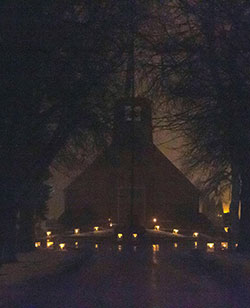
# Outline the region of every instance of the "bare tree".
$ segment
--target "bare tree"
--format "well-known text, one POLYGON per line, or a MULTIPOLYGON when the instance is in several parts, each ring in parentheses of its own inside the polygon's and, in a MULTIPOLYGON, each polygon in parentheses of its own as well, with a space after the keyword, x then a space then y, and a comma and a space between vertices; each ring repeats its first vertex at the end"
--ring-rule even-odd
POLYGON ((60 150, 75 136, 87 131, 96 133, 105 130, 103 118, 108 116, 107 99, 100 99, 104 92, 108 96, 106 89, 110 87, 110 83, 116 72, 122 63, 123 58, 122 49, 116 38, 121 34, 114 25, 118 22, 117 14, 111 15, 113 5, 104 6, 99 1, 38 1, 34 3, 23 1, 7 1, 2 5, 0 26, 1 48, 1 131, 0 139, 1 153, 1 219, 0 223, 1 243, 1 256, 3 261, 11 261, 15 259, 16 236, 16 220, 18 211, 27 211, 27 207, 23 204, 27 197, 34 182, 42 182, 49 167, 60 150))
POLYGON ((250 42, 248 33, 250 28, 249 19, 249 5, 247 1, 222 1, 218 2, 213 0, 202 2, 179 0, 164 4, 164 13, 159 15, 158 27, 159 31, 158 39, 150 40, 151 48, 158 56, 158 71, 155 84, 167 98, 166 113, 161 120, 164 126, 176 131, 186 140, 186 158, 189 168, 203 170, 209 174, 205 184, 210 188, 229 183, 233 185, 232 190, 231 215, 233 216, 233 231, 237 233, 239 200, 241 203, 240 238, 239 248, 243 250, 250 250, 249 238, 250 232, 247 222, 249 218, 250 207, 249 200, 250 193, 249 186, 249 159, 250 155, 249 140, 249 120, 250 108, 248 99, 250 89, 249 70, 250 42))

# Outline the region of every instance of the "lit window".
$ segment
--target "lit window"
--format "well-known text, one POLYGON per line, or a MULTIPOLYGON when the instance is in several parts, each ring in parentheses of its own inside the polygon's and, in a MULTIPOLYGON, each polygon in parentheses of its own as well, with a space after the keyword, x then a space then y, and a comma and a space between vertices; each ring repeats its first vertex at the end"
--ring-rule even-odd
POLYGON ((153 244, 152 247, 153 248, 153 252, 158 252, 159 250, 159 244, 153 244))

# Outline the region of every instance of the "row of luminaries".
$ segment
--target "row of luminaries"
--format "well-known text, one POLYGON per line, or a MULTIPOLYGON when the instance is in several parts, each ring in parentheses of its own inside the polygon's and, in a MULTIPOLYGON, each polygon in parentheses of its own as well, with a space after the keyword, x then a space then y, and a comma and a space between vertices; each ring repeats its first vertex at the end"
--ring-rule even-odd
MULTIPOLYGON (((87 242, 83 240, 81 241, 73 241, 65 242, 67 241, 62 241, 58 238, 47 238, 46 241, 39 241, 35 242, 35 247, 38 248, 56 249, 60 251, 65 251, 69 249, 82 249, 88 247, 97 249, 108 246, 110 246, 103 242, 87 242)), ((184 241, 176 242, 169 242, 162 245, 164 247, 177 249, 178 248, 189 248, 206 250, 208 252, 214 252, 217 250, 228 250, 228 242, 205 242, 196 240, 191 242, 182 242, 184 241)), ((118 237, 117 242, 118 246, 118 251, 121 251, 123 242, 122 237, 118 237)), ((153 251, 159 251, 160 244, 152 244, 153 251)), ((135 247, 139 246, 136 242, 137 236, 135 236, 133 246, 135 247)), ((117 245, 112 245, 113 248, 117 245)))
MULTIPOLYGON (((190 230, 183 230, 181 231, 177 228, 170 229, 168 228, 161 227, 157 218, 155 217, 153 218, 152 219, 152 226, 151 228, 156 231, 163 231, 177 235, 181 233, 181 235, 189 236, 193 236, 195 238, 199 237, 199 233, 194 230, 193 232, 190 230)), ((111 230, 117 227, 117 223, 113 222, 111 218, 108 218, 106 223, 102 226, 95 226, 91 228, 93 229, 88 229, 88 231, 85 227, 83 232, 79 227, 75 227, 75 229, 68 234, 71 234, 79 235, 82 233, 81 232, 86 234, 86 232, 92 231, 96 232, 100 231, 104 231, 111 230)), ((224 227, 225 236, 229 231, 229 227, 224 227)), ((51 234, 51 230, 46 232, 51 234)), ((67 230, 67 235, 68 233, 68 231, 67 230)))
MULTIPOLYGON (((105 229, 104 229, 98 226, 94 226, 92 231, 96 232, 101 231, 107 230, 105 229)), ((76 228, 73 230, 73 234, 78 235, 82 234, 80 232, 80 228, 76 228)), ((172 233, 175 235, 179 234, 179 229, 174 229, 173 228, 172 233)), ((155 225, 153 229, 156 231, 160 231, 160 227, 159 225, 155 225)), ((195 238, 197 238, 199 235, 199 233, 197 232, 193 232, 192 236, 195 238)), ((52 231, 47 231, 46 234, 48 237, 52 235, 52 231)), ((110 223, 111 227, 110 225, 111 228, 113 224, 111 223, 110 223)))

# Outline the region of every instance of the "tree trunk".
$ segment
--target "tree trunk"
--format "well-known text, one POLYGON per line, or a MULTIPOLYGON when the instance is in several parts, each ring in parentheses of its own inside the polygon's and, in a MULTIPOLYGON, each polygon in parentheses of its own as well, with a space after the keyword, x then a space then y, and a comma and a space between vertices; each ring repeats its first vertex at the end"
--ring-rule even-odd
POLYGON ((8 263, 17 261, 16 256, 17 249, 16 248, 16 235, 17 211, 15 208, 11 207, 7 208, 9 209, 1 209, 0 228, 0 262, 3 263, 8 263))
POLYGON ((242 181, 241 202, 241 215, 240 220, 239 239, 239 243, 238 250, 242 252, 250 252, 250 173, 249 175, 247 171, 242 174, 242 181))
POLYGON ((34 250, 34 229, 33 212, 34 212, 32 208, 27 206, 22 206, 20 209, 19 227, 18 242, 18 251, 23 252, 29 252, 33 250, 34 250))
POLYGON ((231 226, 231 234, 232 236, 230 245, 232 249, 233 248, 235 247, 235 243, 238 242, 239 228, 239 212, 240 192, 240 188, 241 190, 240 184, 239 171, 237 167, 232 164, 232 193, 230 206, 231 226))

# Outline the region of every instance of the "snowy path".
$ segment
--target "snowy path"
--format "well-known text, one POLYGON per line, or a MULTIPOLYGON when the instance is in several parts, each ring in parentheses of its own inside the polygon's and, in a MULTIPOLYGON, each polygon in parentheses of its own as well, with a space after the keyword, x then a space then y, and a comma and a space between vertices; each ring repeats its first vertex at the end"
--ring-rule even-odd
POLYGON ((17 300, 9 302, 7 307, 14 308, 72 308, 189 308, 244 308, 250 307, 250 301, 248 301, 248 286, 241 285, 228 274, 224 275, 215 265, 213 268, 205 267, 187 251, 170 250, 166 247, 137 247, 136 252, 132 246, 129 250, 123 246, 116 246, 98 247, 91 261, 77 272, 70 273, 65 276, 43 281, 30 286, 24 287, 17 300))

